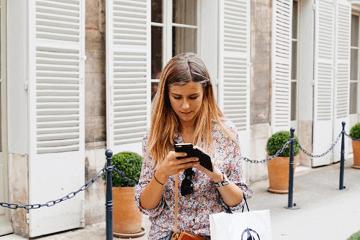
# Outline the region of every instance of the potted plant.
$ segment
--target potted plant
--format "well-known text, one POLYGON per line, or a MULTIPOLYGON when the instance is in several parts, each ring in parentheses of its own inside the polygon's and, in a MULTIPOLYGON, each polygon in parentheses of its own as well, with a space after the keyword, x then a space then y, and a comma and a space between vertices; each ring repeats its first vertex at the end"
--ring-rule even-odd
MULTIPOLYGON (((269 186, 268 191, 270 192, 284 194, 288 193, 289 181, 289 173, 290 151, 290 143, 280 155, 267 162, 268 173, 269 177, 269 186)), ((266 151, 267 149, 268 156, 274 155, 278 150, 280 150, 289 139, 291 137, 290 132, 284 131, 274 133, 268 140, 267 145, 266 151)), ((294 136, 297 142, 294 143, 294 173, 297 164, 299 148, 298 139, 296 136, 294 136)))
MULTIPOLYGON (((112 171, 112 177, 113 205, 113 226, 114 236, 124 238, 133 238, 142 236, 145 234, 145 230, 142 226, 142 213, 138 209, 135 203, 135 188, 134 183, 129 182, 121 177, 116 171, 112 171)), ((133 180, 138 183, 141 171, 143 160, 141 156, 133 152, 120 152, 112 156, 112 164, 115 168, 124 173, 126 177, 133 180)), ((106 182, 106 174, 104 174, 103 178, 106 182)))
MULTIPOLYGON (((353 156, 354 163, 353 168, 360 169, 360 141, 358 141, 352 140, 353 156)), ((354 139, 360 139, 360 123, 357 123, 351 128, 350 133, 349 135, 354 139)))

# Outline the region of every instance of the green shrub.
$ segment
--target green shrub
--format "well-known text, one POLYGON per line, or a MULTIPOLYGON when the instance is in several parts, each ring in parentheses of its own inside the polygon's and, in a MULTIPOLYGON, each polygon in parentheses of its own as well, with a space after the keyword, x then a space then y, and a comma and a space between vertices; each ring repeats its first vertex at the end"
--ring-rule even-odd
POLYGON ((348 240, 360 240, 360 231, 356 233, 351 236, 348 240))
POLYGON ((355 124, 352 128, 351 127, 350 133, 349 135, 354 138, 356 139, 360 139, 360 123, 355 124))
MULTIPOLYGON (((284 144, 288 141, 291 136, 290 132, 284 131, 280 131, 275 133, 268 139, 267 146, 266 150, 267 148, 268 155, 273 155, 284 146, 284 144)), ((284 157, 289 157, 290 155, 290 143, 279 156, 284 157)), ((296 141, 294 144, 294 151, 295 155, 299 152, 300 148, 299 147, 298 140, 297 136, 294 135, 296 141)))
MULTIPOLYGON (((120 171, 124 173, 126 177, 133 180, 137 183, 138 183, 141 171, 141 169, 143 161, 142 157, 138 154, 133 152, 121 152, 114 155, 113 155, 111 164, 120 171)), ((113 187, 127 187, 134 186, 134 184, 122 178, 116 171, 112 171, 112 183, 113 187)), ((106 174, 104 174, 103 178, 106 182, 106 174)), ((106 167, 106 162, 105 165, 106 167)))

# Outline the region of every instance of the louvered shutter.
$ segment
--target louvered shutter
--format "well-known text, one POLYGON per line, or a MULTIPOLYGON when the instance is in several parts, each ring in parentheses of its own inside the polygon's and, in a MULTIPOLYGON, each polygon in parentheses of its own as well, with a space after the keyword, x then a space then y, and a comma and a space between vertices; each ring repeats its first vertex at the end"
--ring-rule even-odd
POLYGON ((272 82, 271 119, 272 129, 273 133, 282 130, 289 131, 290 127, 290 115, 291 93, 291 62, 292 12, 292 0, 273 0, 273 7, 272 30, 272 82))
POLYGON ((242 155, 249 154, 245 151, 248 150, 250 110, 249 112, 250 98, 250 88, 249 84, 250 80, 250 2, 247 0, 225 0, 220 2, 219 33, 219 105, 227 119, 231 120, 235 125, 239 133, 240 140, 240 144, 242 148, 242 155))
MULTIPOLYGON (((333 109, 333 96, 334 52, 334 40, 335 18, 335 9, 332 0, 316 0, 315 15, 315 44, 314 95, 314 108, 313 143, 313 152, 316 154, 324 153, 331 145, 333 137, 333 127, 332 123, 333 109)), ((319 158, 314 158, 312 164, 314 166, 326 165, 331 163, 331 152, 323 157, 319 158)))
MULTIPOLYGON (((337 0, 336 15, 335 52, 335 74, 334 81, 335 91, 334 126, 333 141, 335 141, 338 135, 342 129, 342 123, 343 121, 347 122, 346 127, 348 133, 349 126, 348 122, 349 122, 348 116, 349 110, 349 95, 350 73, 350 47, 351 25, 351 4, 345 0, 337 0)), ((333 154, 334 154, 333 161, 335 162, 340 161, 340 152, 341 142, 339 142, 334 149, 333 154)))
POLYGON ((150 0, 109 0, 107 3, 107 15, 106 19, 107 25, 107 86, 107 146, 116 153, 125 150, 129 150, 141 153, 141 145, 142 139, 149 125, 150 117, 150 86, 151 88, 150 61, 151 52, 150 43, 150 0))
MULTIPOLYGON (((84 78, 84 15, 84 1, 78 0, 65 1, 59 0, 50 1, 42 0, 29 1, 29 81, 30 133, 29 184, 29 200, 31 204, 37 204, 60 198, 77 189, 84 184, 85 179, 84 168, 84 88, 83 84, 84 78)), ((84 194, 80 193, 74 198, 64 202, 53 208, 42 208, 37 210, 29 211, 29 235, 32 237, 84 226, 84 194)))

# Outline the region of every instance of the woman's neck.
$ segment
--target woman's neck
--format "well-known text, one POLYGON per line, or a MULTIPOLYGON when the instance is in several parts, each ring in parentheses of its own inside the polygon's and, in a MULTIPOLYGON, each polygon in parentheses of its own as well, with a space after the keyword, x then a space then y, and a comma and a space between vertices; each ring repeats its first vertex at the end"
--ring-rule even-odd
POLYGON ((187 142, 192 142, 193 136, 193 135, 195 128, 194 124, 186 123, 182 123, 180 129, 180 133, 182 136, 184 142, 189 143, 187 142))

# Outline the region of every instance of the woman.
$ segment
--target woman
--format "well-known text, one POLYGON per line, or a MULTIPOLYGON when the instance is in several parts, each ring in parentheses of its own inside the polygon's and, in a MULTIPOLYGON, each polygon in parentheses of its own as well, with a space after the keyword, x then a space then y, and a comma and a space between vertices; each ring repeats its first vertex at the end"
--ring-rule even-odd
POLYGON ((246 185, 243 177, 237 131, 233 123, 225 119, 216 103, 209 74, 203 62, 194 53, 184 53, 176 56, 169 61, 162 72, 158 89, 154 102, 154 107, 152 115, 151 130, 147 132, 143 140, 143 148, 144 160, 135 199, 140 210, 145 214, 149 215, 152 224, 149 234, 149 239, 170 239, 174 229, 175 176, 179 175, 179 184, 185 179, 184 171, 186 168, 186 178, 193 183, 192 192, 184 196, 178 195, 178 229, 186 230, 210 240, 210 231, 209 214, 223 212, 229 208, 233 211, 240 209, 244 204, 243 193, 251 198, 252 192, 246 185), (185 157, 187 153, 174 152, 174 143, 191 143, 209 155, 213 163, 213 172, 209 171, 200 165, 198 158, 183 158, 179 160, 177 157, 185 157))

